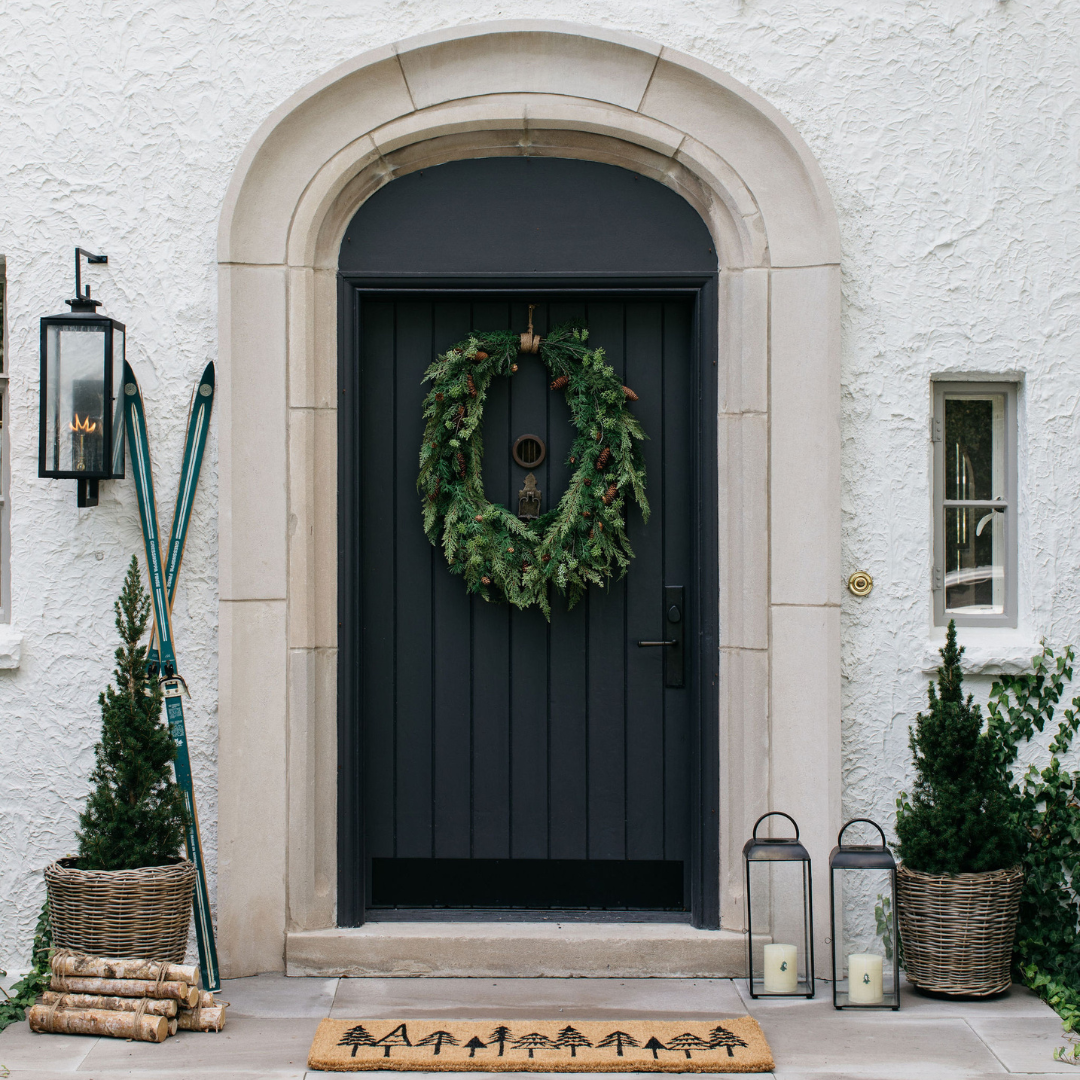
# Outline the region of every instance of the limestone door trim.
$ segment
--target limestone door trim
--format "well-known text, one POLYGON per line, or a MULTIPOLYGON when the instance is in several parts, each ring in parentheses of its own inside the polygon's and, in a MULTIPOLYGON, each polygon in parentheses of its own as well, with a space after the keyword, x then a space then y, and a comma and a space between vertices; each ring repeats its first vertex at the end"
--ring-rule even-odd
MULTIPOLYGON (((218 921, 223 974, 231 976, 283 968, 287 933, 333 928, 336 896, 337 256, 344 229, 362 201, 394 177, 453 159, 508 155, 579 157, 616 164, 666 183, 696 207, 715 238, 721 271, 719 345, 719 491, 721 792, 721 915, 726 929, 743 927, 740 848, 757 814, 783 808, 798 819, 811 854, 825 856, 833 843, 840 810, 840 723, 839 232, 821 170, 792 126, 758 95, 702 62, 631 35, 547 20, 454 27, 367 53, 306 86, 271 115, 241 155, 223 206, 219 232, 220 628, 218 921)), ((821 873, 818 912, 827 911, 827 874, 821 873)))

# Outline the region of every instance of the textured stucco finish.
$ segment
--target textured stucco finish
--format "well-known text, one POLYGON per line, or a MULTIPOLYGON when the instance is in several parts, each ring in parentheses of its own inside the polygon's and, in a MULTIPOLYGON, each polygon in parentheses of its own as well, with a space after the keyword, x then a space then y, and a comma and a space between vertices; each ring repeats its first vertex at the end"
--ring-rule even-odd
MULTIPOLYGON (((67 3, 9 5, 0 67, 8 105, 0 116, 0 254, 7 256, 11 390, 12 614, 22 640, 20 667, 0 671, 0 967, 23 964, 42 891, 41 867, 71 848, 98 728, 96 695, 108 678, 115 639, 111 609, 128 557, 142 548, 131 481, 105 484, 99 508, 77 511, 73 484, 36 478, 37 316, 59 310, 70 291, 71 248, 77 243, 109 253, 110 265, 89 274, 109 313, 125 321, 148 408, 163 513, 171 509, 189 388, 217 343, 217 224, 231 176, 253 133, 288 96, 348 58, 404 37, 465 22, 519 17, 567 19, 639 34, 692 55, 744 82, 778 109, 806 141, 825 175, 839 217, 845 303, 842 324, 843 575, 865 567, 877 581, 870 598, 842 597, 844 811, 891 819, 896 787, 907 772, 906 724, 923 701, 929 630, 929 381, 932 374, 1020 373, 1020 627, 979 640, 981 670, 991 670, 998 648, 1010 663, 1043 633, 1055 641, 1080 640, 1077 598, 1077 361, 1080 303, 1069 261, 1080 247, 1078 63, 1080 10, 1065 2, 883 3, 758 0, 618 4, 561 0, 459 3, 269 1, 263 4, 77 5, 67 3)), ((217 470, 215 423, 173 614, 179 654, 194 695, 187 711, 208 863, 216 868, 217 470)))

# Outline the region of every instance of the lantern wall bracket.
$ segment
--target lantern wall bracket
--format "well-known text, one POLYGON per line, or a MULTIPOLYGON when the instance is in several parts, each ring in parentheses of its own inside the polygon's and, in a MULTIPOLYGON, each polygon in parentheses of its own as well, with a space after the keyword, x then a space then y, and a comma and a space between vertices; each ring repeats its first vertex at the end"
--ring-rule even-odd
MULTIPOLYGON (((92 253, 80 247, 75 247, 75 297, 66 302, 73 312, 80 311, 94 311, 101 305, 101 301, 91 298, 90 286, 86 285, 85 294, 82 289, 80 257, 85 257, 88 264, 108 264, 108 256, 92 253)), ((96 505, 96 501, 85 505, 96 505)))
POLYGON ((81 508, 94 507, 98 505, 99 491, 99 482, 97 478, 77 479, 77 506, 81 508))

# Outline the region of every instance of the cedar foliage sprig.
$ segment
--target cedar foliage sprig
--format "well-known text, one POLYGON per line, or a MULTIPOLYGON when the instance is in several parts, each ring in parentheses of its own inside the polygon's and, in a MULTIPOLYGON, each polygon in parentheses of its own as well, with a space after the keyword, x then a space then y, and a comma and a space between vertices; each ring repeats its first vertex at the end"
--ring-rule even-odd
POLYGON ((901 857, 909 868, 931 874, 958 874, 1009 868, 1020 860, 1021 842, 994 737, 984 730, 981 712, 970 695, 964 699, 960 661, 964 649, 957 647, 955 623, 950 621, 938 676, 937 693, 932 682, 928 687, 929 710, 918 715, 909 739, 917 774, 910 802, 904 793, 899 797, 896 829, 901 857))
POLYGON ((504 506, 489 501, 483 489, 481 424, 489 386, 495 376, 510 377, 515 373, 520 336, 509 332, 475 333, 440 355, 424 375, 433 385, 424 400, 425 429, 417 487, 423 495, 424 530, 432 544, 442 548, 452 573, 463 576, 468 590, 489 600, 502 598, 522 609, 536 604, 550 619, 549 583, 565 594, 572 608, 592 584, 601 587, 610 577, 624 575, 634 554, 626 532, 625 512, 628 497, 636 501, 646 522, 650 512, 645 493, 645 469, 639 443, 647 437, 628 407, 629 398, 601 348, 589 348, 587 329, 570 322, 552 330, 542 341, 539 354, 554 382, 567 378, 564 392, 577 433, 566 464, 574 470, 567 490, 557 506, 534 521, 523 521, 504 506))
POLYGON ((98 697, 102 715, 101 741, 95 746, 95 764, 85 811, 80 815, 79 866, 85 870, 116 870, 161 865, 177 854, 183 839, 185 821, 182 794, 173 778, 171 765, 176 755, 176 745, 168 729, 161 722, 162 695, 156 680, 147 672, 147 646, 139 644, 149 623, 150 599, 143 587, 137 559, 133 556, 118 600, 114 606, 121 646, 116 650, 115 689, 111 685, 98 697))

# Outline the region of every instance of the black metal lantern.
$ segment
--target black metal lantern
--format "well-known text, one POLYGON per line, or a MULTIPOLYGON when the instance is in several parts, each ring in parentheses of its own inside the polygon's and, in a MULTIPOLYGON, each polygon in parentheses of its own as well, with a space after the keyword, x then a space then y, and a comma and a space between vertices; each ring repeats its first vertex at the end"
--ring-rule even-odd
POLYGON ((833 976, 833 1001, 835 1008, 872 1008, 897 1010, 899 1006, 899 984, 898 925, 896 901, 896 863, 886 844, 882 828, 869 819, 852 819, 842 828, 830 857, 830 890, 833 976), (880 845, 845 845, 842 838, 849 827, 860 823, 872 826, 880 836, 880 845))
POLYGON ((107 263, 107 257, 75 248, 75 297, 67 302, 71 312, 41 318, 40 336, 40 388, 39 477, 78 480, 78 506, 97 506, 99 480, 124 478, 125 464, 121 385, 125 355, 125 325, 96 312, 101 302, 91 298, 89 285, 83 294, 81 287, 80 256, 85 256, 89 263, 107 263))
POLYGON ((760 817, 743 849, 746 872, 747 948, 748 985, 752 998, 794 996, 813 998, 815 990, 811 858, 800 841, 798 824, 786 813, 772 812, 760 817), (758 837, 758 827, 769 817, 783 817, 794 827, 796 836, 784 838, 758 837))

